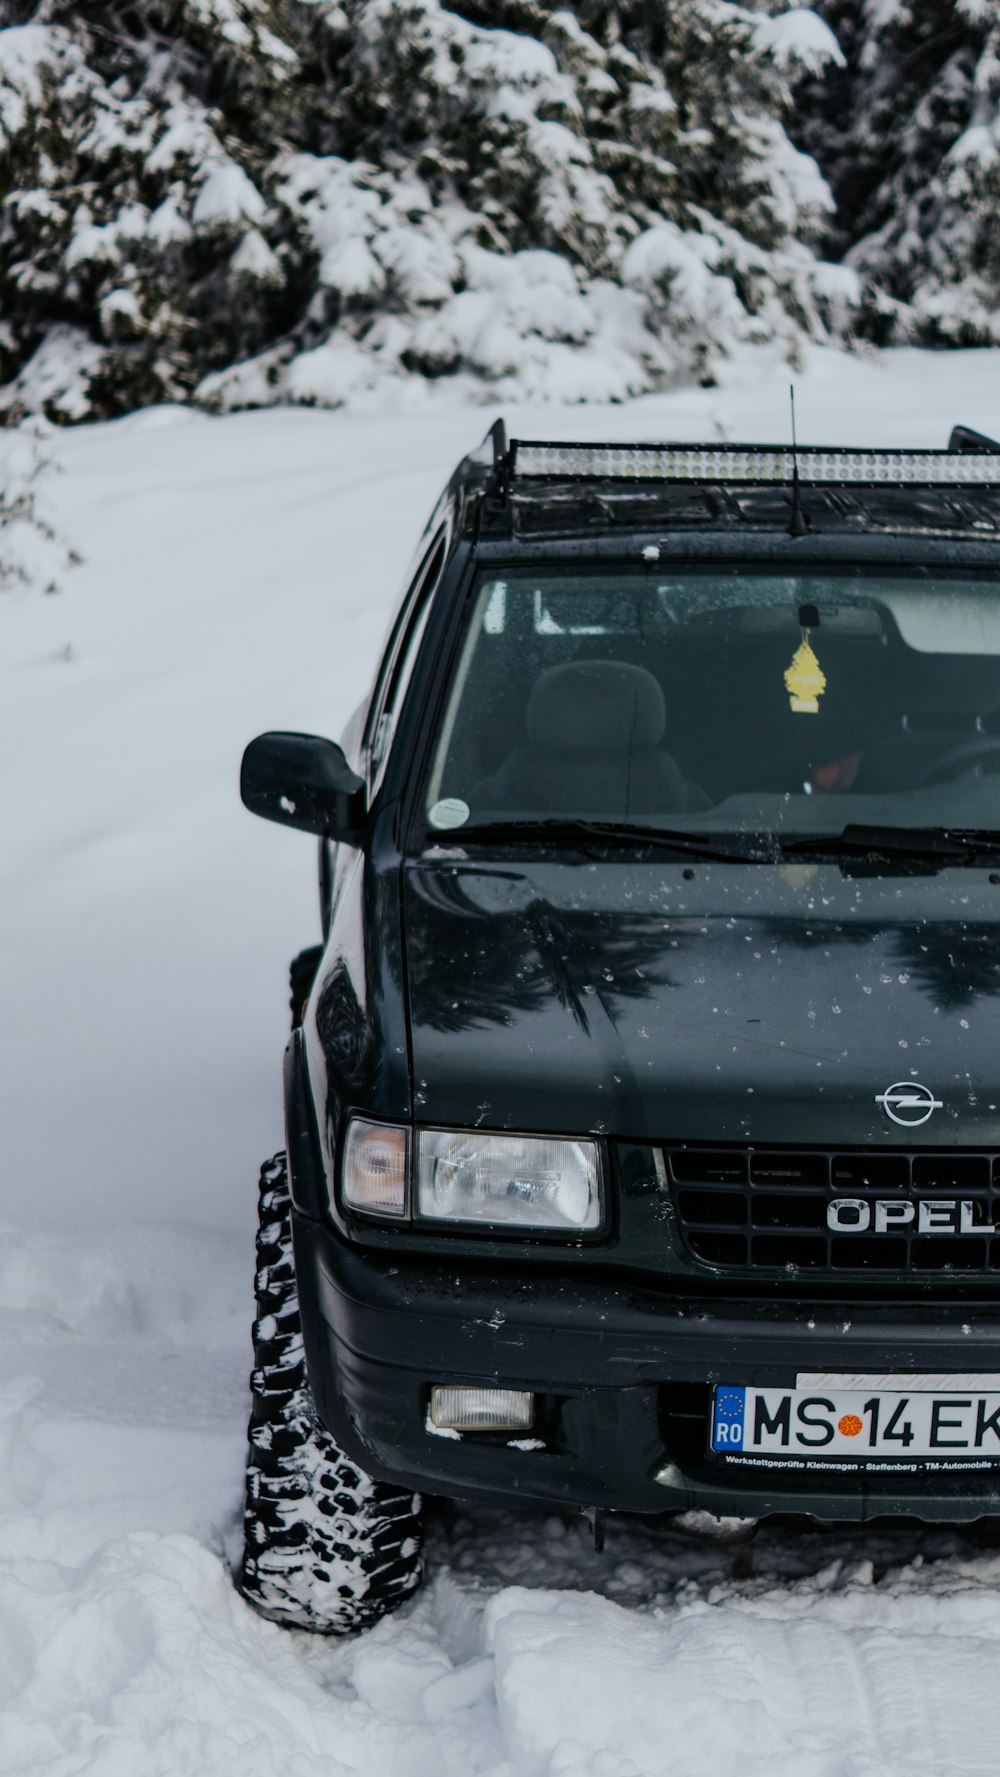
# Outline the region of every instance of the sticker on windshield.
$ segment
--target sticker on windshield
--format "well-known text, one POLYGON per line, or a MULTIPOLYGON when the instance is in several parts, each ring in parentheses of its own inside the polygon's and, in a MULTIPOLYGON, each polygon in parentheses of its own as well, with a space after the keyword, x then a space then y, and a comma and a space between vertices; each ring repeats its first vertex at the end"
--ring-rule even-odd
POLYGON ((447 797, 437 801, 429 811, 429 822, 437 829, 453 829, 463 826, 469 818, 471 810, 468 804, 460 798, 447 797))

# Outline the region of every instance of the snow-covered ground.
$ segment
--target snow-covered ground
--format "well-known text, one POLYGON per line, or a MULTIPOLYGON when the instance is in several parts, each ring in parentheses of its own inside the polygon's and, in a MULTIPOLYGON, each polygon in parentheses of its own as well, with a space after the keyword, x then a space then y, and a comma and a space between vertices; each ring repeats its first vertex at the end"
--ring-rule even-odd
MULTIPOLYGON (((337 1645, 262 1623, 233 1591, 228 1573, 240 1508, 256 1163, 279 1145, 286 957, 317 934, 311 842, 247 817, 235 791, 241 746, 258 730, 283 726, 336 734, 366 687, 405 562, 446 472, 494 416, 481 410, 393 417, 278 411, 219 419, 163 408, 51 440, 45 505, 83 559, 52 596, 19 584, 0 597, 2 1183, 0 1219, 0 1774, 14 1777, 708 1777, 965 1777, 1000 1764, 995 1687, 1000 1648, 1000 1557, 970 1536, 914 1530, 794 1534, 769 1527, 740 1547, 614 1521, 600 1558, 577 1521, 479 1511, 432 1524, 425 1592, 370 1634, 337 1645)), ((905 351, 880 360, 817 354, 796 380, 800 441, 942 445, 954 420, 995 430, 1000 352, 931 357, 905 351)), ((508 414, 513 430, 538 436, 786 439, 788 371, 778 360, 741 359, 720 388, 648 399, 629 408, 508 414)))

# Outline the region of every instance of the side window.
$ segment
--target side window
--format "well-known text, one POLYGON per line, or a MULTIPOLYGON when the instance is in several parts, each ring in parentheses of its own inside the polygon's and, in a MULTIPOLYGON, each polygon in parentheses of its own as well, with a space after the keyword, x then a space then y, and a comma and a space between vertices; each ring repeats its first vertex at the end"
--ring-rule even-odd
POLYGON ((434 593, 444 564, 447 548, 447 534, 441 530, 423 559, 403 607, 400 618, 385 654, 370 712, 366 736, 368 753, 369 795, 373 797, 380 783, 398 715, 425 629, 434 593))

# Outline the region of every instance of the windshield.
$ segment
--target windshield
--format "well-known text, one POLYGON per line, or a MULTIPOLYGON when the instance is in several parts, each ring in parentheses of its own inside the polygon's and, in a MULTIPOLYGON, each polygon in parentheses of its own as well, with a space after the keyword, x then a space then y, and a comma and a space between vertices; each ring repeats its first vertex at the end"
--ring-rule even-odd
POLYGON ((636 571, 564 573, 525 569, 480 580, 456 660, 425 789, 425 815, 432 830, 566 820, 714 834, 755 833, 782 837, 839 834, 851 823, 909 829, 1000 828, 1000 576, 931 570, 880 575, 869 569, 784 575, 728 569, 662 571, 658 566, 636 571))

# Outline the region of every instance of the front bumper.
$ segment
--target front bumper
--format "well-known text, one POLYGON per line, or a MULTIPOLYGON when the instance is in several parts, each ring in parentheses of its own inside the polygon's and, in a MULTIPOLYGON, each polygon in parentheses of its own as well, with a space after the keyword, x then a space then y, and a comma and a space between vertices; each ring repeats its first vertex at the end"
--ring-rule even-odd
POLYGON ((783 1300, 698 1300, 560 1271, 557 1263, 531 1275, 438 1260, 421 1261, 360 1249, 317 1221, 295 1214, 295 1248, 309 1376, 319 1414, 346 1451, 376 1477, 447 1496, 530 1500, 644 1513, 701 1509, 720 1515, 761 1516, 781 1511, 849 1521, 897 1513, 929 1521, 965 1521, 1000 1511, 1000 1467, 946 1472, 839 1472, 730 1466, 706 1453, 710 1389, 718 1382, 794 1387, 798 1371, 890 1373, 1000 1371, 1000 1331, 994 1310, 969 1303, 874 1305, 799 1304, 783 1300), (434 1383, 495 1385, 530 1390, 538 1397, 538 1423, 526 1441, 509 1434, 435 1434, 427 1425, 428 1392, 434 1383))

